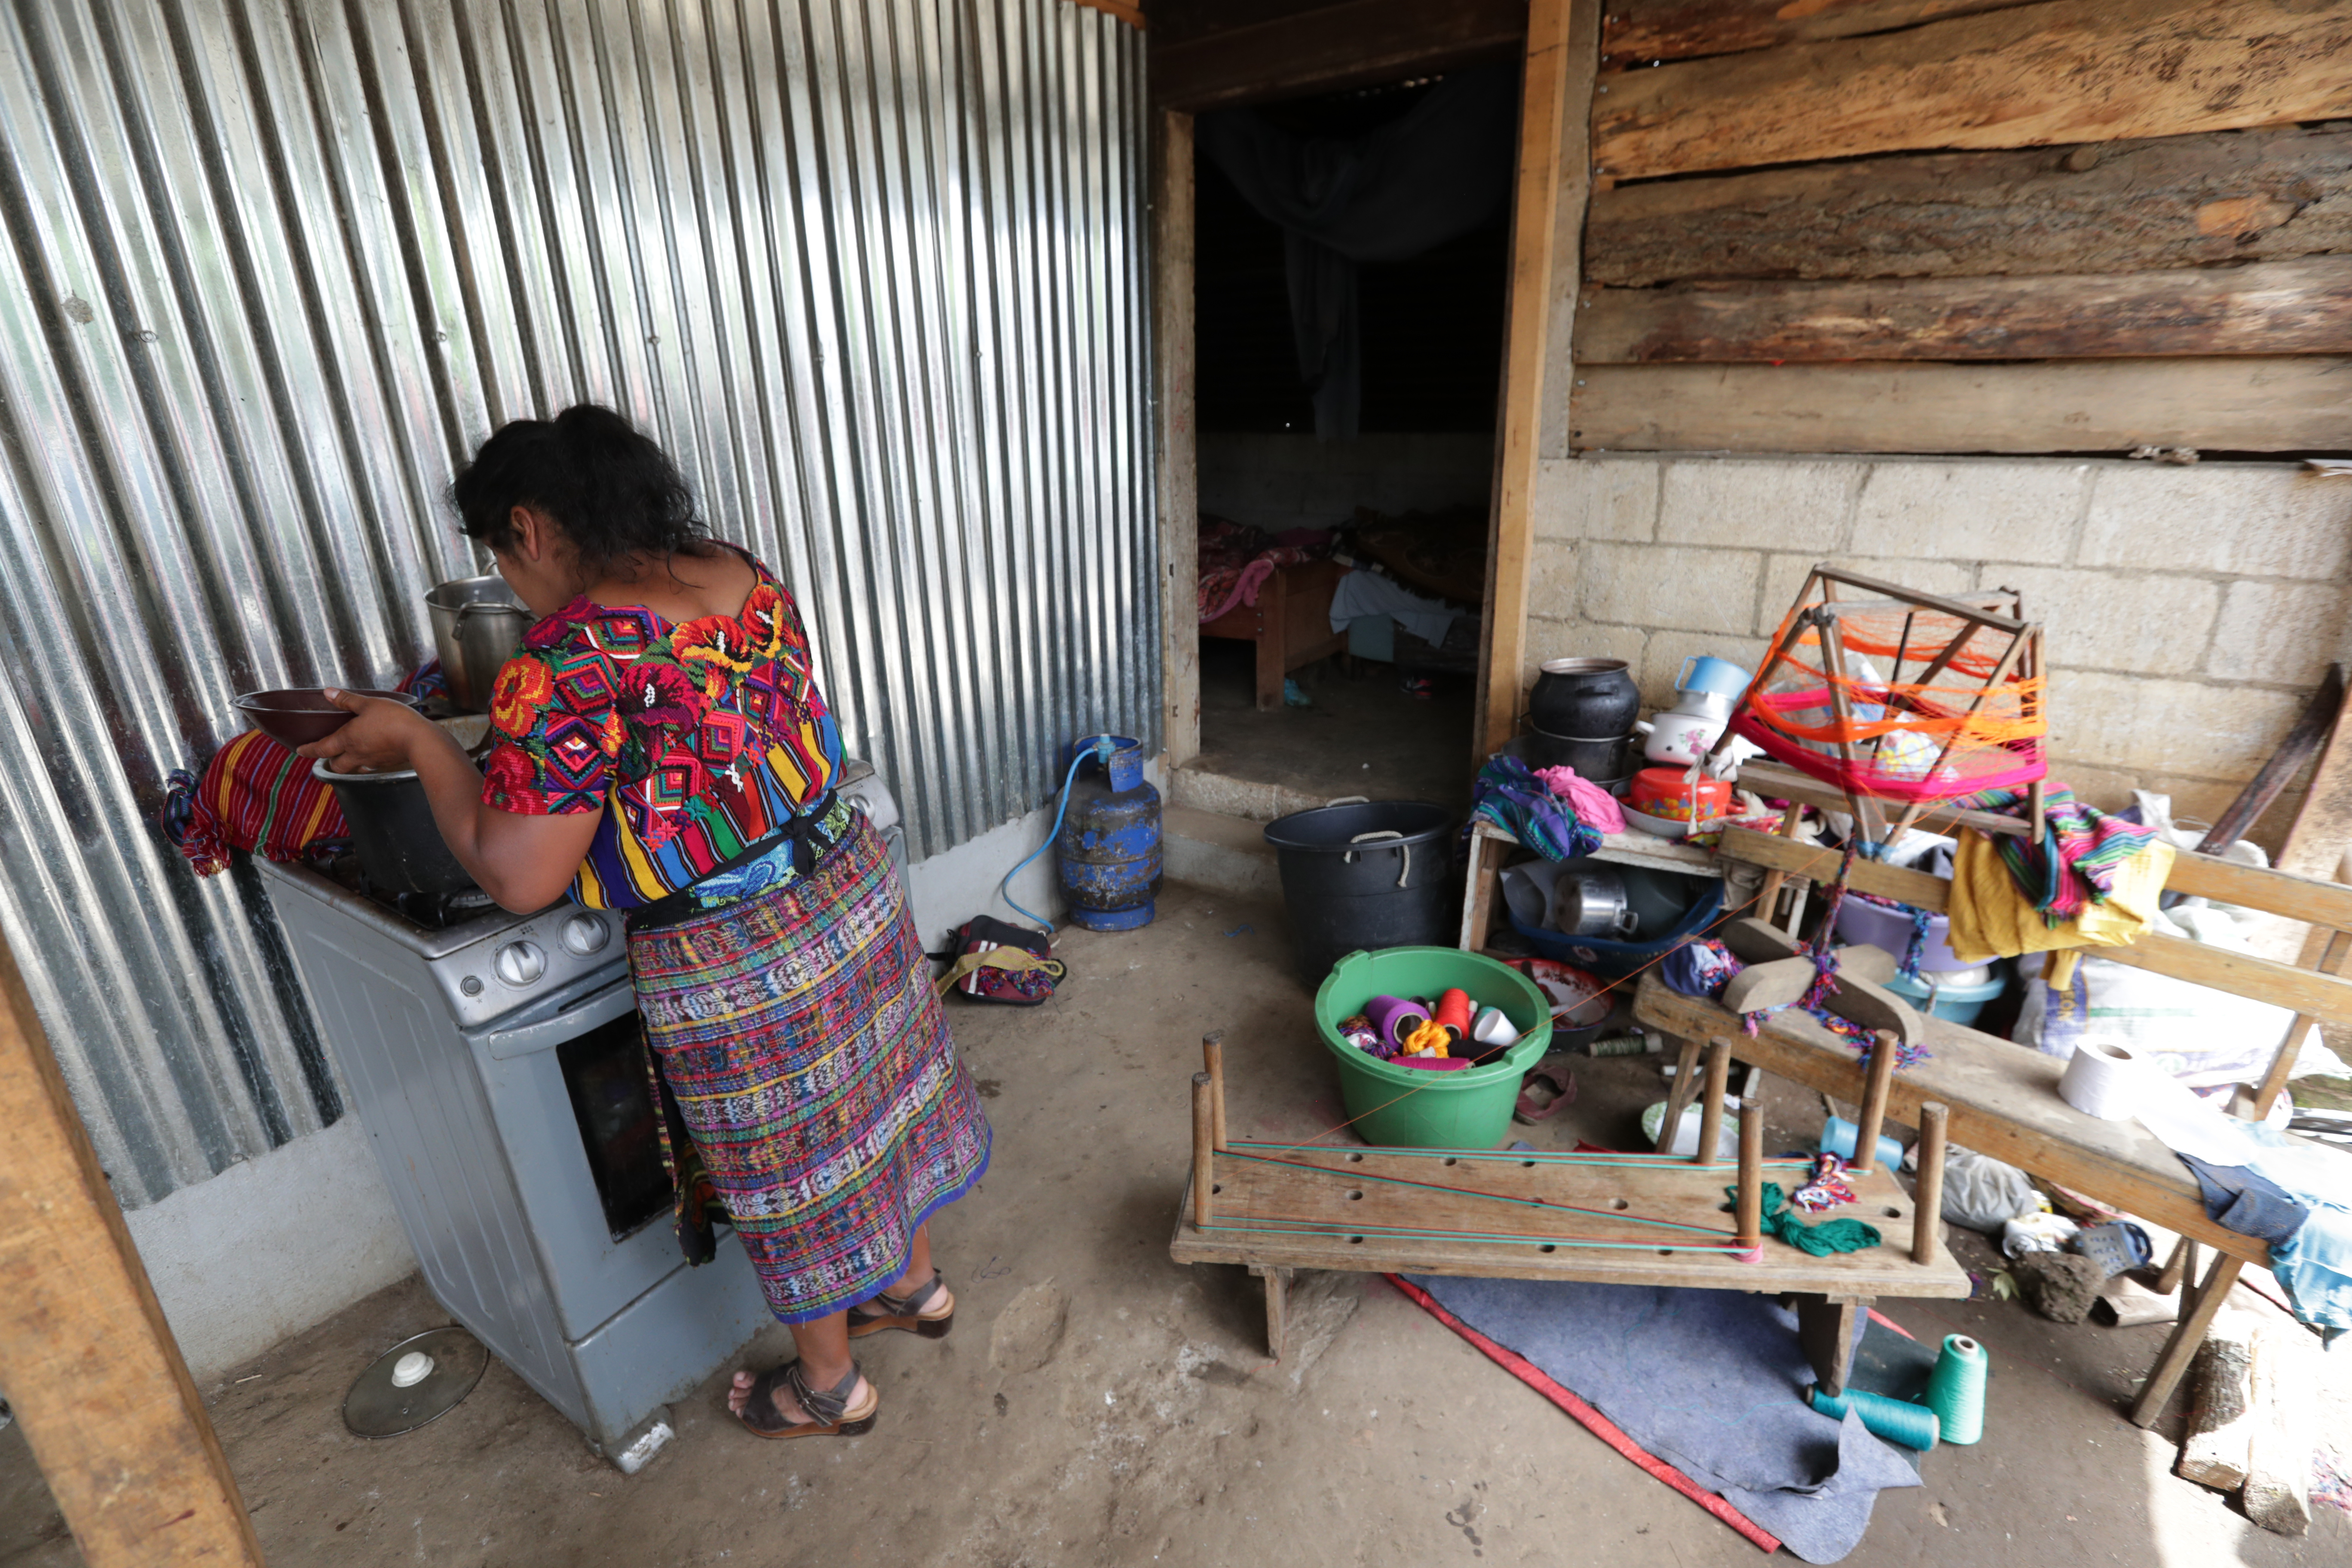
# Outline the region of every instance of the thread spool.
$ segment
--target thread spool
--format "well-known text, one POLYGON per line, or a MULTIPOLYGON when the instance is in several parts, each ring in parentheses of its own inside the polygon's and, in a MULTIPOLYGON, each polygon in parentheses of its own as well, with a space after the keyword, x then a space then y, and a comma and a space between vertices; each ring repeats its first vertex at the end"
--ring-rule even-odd
POLYGON ((1424 1057, 1398 1057, 1391 1065, 1436 1071, 1463 1070, 1476 1065, 1468 1058, 1452 1057, 1439 1058, 1424 1057))
POLYGON ((1521 1033, 1500 1009, 1489 1006, 1478 1015, 1472 1029, 1473 1039, 1494 1049, 1505 1049, 1518 1042, 1521 1033))
POLYGON ((1391 995, 1373 997, 1365 1006, 1365 1015, 1381 1039, 1395 1050, 1402 1050, 1409 1036, 1430 1018, 1429 1011, 1415 1000, 1391 995))
POLYGON ((1656 1037, 1646 1035, 1630 1035, 1589 1042, 1586 1048, 1588 1054, 1597 1058, 1622 1057, 1659 1053, 1663 1048, 1656 1037))
POLYGON ((1458 1043, 1470 1035, 1472 1026, 1472 1003, 1466 993, 1459 988, 1448 988, 1441 994, 1433 1016, 1435 1021, 1451 1032, 1454 1042, 1458 1043))
MULTIPOLYGON (((1854 1123, 1840 1117, 1831 1116, 1825 1120, 1818 1144, 1822 1152, 1835 1153, 1853 1163, 1858 1129, 1854 1123)), ((1878 1163, 1891 1171, 1899 1170, 1904 1155, 1900 1142, 1890 1136, 1882 1135, 1877 1141, 1876 1152, 1878 1163)))
POLYGON ((2146 1065, 2130 1050, 2095 1039, 2080 1041, 2063 1072, 2059 1086, 2060 1097, 2075 1109, 2100 1120, 2122 1120, 2134 1116, 2144 1094, 2146 1065))
POLYGON ((1971 1446, 1982 1437, 1986 1378, 1989 1372, 1989 1359, 1980 1343, 1967 1336, 1953 1333, 1945 1338, 1924 1398, 1927 1406, 1938 1416, 1944 1443, 1971 1446))
POLYGON ((1816 1412, 1841 1421, 1850 1408, 1860 1415, 1865 1428, 1879 1437, 1921 1452, 1935 1448, 1940 1435, 1940 1420, 1935 1410, 1853 1388, 1840 1395, 1828 1394, 1816 1384, 1807 1389, 1807 1401, 1816 1412))

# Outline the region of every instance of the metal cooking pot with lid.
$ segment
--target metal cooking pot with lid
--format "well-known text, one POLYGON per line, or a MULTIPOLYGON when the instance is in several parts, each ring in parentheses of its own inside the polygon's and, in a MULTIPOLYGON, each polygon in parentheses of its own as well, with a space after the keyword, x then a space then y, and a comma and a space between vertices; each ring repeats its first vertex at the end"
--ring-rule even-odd
POLYGON ((321 759, 313 764, 312 777, 331 786, 342 812, 353 849, 369 880, 384 892, 434 894, 462 890, 475 884, 440 834, 421 781, 414 771, 337 773, 321 759))
POLYGON ((517 652, 524 634, 535 617, 515 599, 513 592, 500 576, 491 575, 444 582, 432 589, 425 598, 436 647, 455 707, 477 713, 487 710, 499 668, 517 652))

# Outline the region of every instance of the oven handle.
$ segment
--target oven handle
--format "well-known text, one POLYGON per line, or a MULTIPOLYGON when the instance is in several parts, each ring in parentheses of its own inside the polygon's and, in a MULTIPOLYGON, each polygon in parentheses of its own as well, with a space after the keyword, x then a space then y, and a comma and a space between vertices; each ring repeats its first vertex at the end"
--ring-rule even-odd
POLYGON ((481 1037, 484 1049, 492 1059, 505 1061, 548 1050, 635 1009, 635 997, 633 986, 625 977, 580 997, 554 1014, 535 1022, 489 1033, 481 1037))

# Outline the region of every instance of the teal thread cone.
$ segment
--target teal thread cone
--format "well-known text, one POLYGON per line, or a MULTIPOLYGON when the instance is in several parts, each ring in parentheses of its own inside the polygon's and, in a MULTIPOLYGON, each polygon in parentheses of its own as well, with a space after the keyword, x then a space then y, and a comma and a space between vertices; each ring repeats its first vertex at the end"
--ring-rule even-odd
POLYGON ((1983 1433, 1984 1398, 1990 1360, 1980 1344, 1965 1335, 1947 1335, 1925 1394, 1926 1404, 1940 1419, 1943 1442, 1969 1446, 1979 1441, 1983 1433))
POLYGON ((1842 1420, 1850 1407, 1859 1415, 1866 1429, 1885 1439, 1921 1452, 1934 1448, 1938 1439, 1939 1421, 1935 1412, 1919 1405, 1853 1388, 1843 1395, 1830 1395, 1815 1384, 1807 1389, 1808 1403, 1820 1414, 1842 1420))

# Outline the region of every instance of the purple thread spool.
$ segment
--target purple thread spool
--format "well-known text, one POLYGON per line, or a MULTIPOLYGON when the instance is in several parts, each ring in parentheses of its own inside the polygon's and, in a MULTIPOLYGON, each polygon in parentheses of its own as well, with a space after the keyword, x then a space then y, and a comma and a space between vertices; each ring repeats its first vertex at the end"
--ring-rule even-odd
POLYGON ((1392 1053, 1402 1049, 1406 1037, 1431 1017, 1428 1009, 1413 1000, 1390 995, 1373 997, 1366 1005, 1364 1013, 1392 1053))

